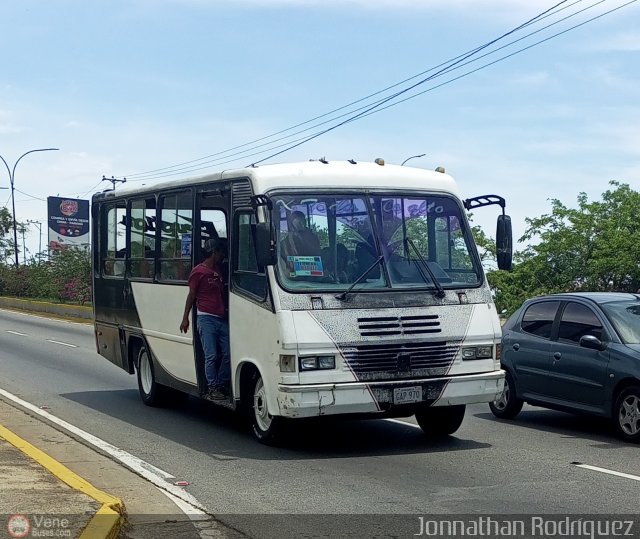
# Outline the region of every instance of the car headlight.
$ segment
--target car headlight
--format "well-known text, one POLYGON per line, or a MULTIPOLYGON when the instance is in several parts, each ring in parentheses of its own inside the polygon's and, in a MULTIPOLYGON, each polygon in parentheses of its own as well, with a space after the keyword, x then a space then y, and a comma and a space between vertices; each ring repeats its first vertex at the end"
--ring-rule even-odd
POLYGON ((331 355, 324 355, 320 356, 308 356, 299 358, 300 368, 301 371, 318 370, 322 370, 335 369, 335 356, 331 355))

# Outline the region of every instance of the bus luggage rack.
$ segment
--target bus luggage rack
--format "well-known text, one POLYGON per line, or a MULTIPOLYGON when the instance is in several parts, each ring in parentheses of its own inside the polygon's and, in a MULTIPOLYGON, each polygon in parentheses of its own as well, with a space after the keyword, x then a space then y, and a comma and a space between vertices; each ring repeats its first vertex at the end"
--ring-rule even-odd
POLYGON ((414 316, 395 316, 358 318, 358 324, 362 337, 375 336, 383 336, 414 335, 440 333, 441 331, 438 315, 416 315, 414 316))
POLYGON ((349 369, 356 373, 390 372, 399 373, 411 373, 419 370, 430 369, 448 369, 455 359, 460 348, 460 343, 448 343, 444 341, 437 342, 360 345, 341 349, 349 369))

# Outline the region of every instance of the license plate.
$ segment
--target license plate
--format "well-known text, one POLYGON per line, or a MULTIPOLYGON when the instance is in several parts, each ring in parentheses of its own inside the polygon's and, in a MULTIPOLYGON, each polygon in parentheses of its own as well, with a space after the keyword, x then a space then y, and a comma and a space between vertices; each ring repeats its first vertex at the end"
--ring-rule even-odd
POLYGON ((394 396, 393 398, 394 404, 400 404, 420 402, 422 401, 422 386, 414 386, 416 387, 396 388, 394 390, 394 396))

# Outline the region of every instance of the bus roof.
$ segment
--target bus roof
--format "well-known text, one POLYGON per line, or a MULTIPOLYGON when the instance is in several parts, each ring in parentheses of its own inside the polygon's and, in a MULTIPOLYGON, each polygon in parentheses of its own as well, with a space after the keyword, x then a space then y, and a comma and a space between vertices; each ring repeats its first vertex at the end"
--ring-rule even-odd
POLYGON ((315 161, 275 164, 229 170, 197 177, 168 181, 146 186, 135 186, 128 184, 120 189, 115 195, 111 190, 94 195, 100 198, 127 196, 218 181, 242 178, 249 178, 252 182, 255 194, 263 194, 277 188, 295 189, 306 188, 331 189, 343 189, 348 188, 361 189, 365 188, 403 190, 431 190, 450 193, 460 196, 457 185, 451 176, 445 173, 418 168, 393 165, 379 165, 375 163, 355 163, 340 161, 330 162, 315 161))

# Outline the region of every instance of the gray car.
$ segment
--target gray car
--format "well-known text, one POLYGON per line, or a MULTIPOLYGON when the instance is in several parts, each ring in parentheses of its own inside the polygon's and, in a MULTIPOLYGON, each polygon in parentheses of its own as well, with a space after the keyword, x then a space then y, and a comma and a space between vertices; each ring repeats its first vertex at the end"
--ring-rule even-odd
POLYGON ((507 321, 503 327, 502 350, 502 366, 506 373, 504 390, 490 406, 494 415, 500 418, 514 418, 521 410, 524 402, 538 406, 571 412, 587 413, 609 418, 622 438, 631 442, 640 443, 640 294, 583 292, 543 296, 527 300, 507 321))

